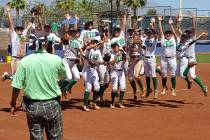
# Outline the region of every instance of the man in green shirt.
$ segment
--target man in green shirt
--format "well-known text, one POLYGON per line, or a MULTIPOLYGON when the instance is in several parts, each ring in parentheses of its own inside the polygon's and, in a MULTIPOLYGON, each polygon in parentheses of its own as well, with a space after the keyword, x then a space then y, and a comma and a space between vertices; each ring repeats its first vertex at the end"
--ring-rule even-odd
POLYGON ((15 108, 17 98, 21 89, 25 90, 24 91, 24 103, 26 110, 28 124, 30 135, 30 139, 43 139, 43 128, 45 128, 47 139, 54 140, 58 140, 62 139, 62 131, 63 133, 62 122, 61 107, 59 101, 61 93, 57 80, 63 80, 66 74, 65 66, 63 64, 61 60, 58 56, 51 54, 47 53, 45 49, 39 49, 35 53, 23 58, 20 62, 19 66, 13 80, 12 84, 13 90, 11 104, 11 113, 15 116, 16 106, 15 108))

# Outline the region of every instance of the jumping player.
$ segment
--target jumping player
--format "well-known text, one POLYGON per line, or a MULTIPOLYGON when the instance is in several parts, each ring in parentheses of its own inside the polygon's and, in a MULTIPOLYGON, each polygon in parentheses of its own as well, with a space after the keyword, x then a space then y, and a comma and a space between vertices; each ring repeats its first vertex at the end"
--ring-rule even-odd
POLYGON ((90 93, 93 89, 93 105, 95 109, 99 109, 99 107, 96 103, 96 101, 98 97, 98 93, 100 89, 99 78, 97 71, 97 67, 101 62, 102 64, 102 56, 98 48, 98 44, 99 45, 97 40, 92 40, 91 42, 87 47, 85 51, 85 60, 83 70, 82 72, 83 78, 85 82, 84 100, 84 104, 83 108, 85 111, 89 111, 88 105, 88 101, 90 93))
MULTIPOLYGON (((145 97, 148 97, 152 91, 152 89, 150 87, 150 81, 152 77, 154 88, 154 99, 157 99, 158 97, 158 93, 157 88, 158 82, 156 76, 156 59, 155 54, 156 46, 158 42, 158 35, 156 30, 154 29, 150 29, 146 32, 146 36, 147 36, 143 43, 143 47, 145 47, 145 55, 144 60, 145 64, 144 66, 146 78, 146 81, 147 89, 145 97)), ((150 21, 153 22, 154 22, 155 21, 150 21)), ((153 24, 155 23, 151 23, 153 24)))
POLYGON ((109 60, 105 60, 106 55, 111 56, 110 54, 112 49, 111 48, 111 44, 110 40, 107 35, 108 34, 104 33, 101 36, 101 40, 103 44, 101 46, 99 49, 102 55, 103 59, 103 63, 100 64, 98 69, 100 84, 100 89, 99 93, 100 101, 103 101, 103 95, 105 91, 109 84, 110 80, 110 72, 109 74, 110 70, 110 60, 109 58, 112 58, 110 57, 107 59, 109 60))
POLYGON ((140 76, 141 69, 143 68, 143 58, 142 49, 141 34, 135 35, 135 31, 132 29, 130 29, 128 30, 129 36, 127 40, 129 48, 128 49, 129 57, 128 74, 128 78, 131 86, 133 90, 134 96, 134 101, 138 100, 137 99, 137 93, 136 82, 137 82, 140 88, 142 95, 144 94, 143 91, 144 93, 142 82, 140 76))
MULTIPOLYGON (((194 81, 200 86, 205 96, 209 96, 208 95, 207 85, 206 87, 197 75, 196 77, 195 70, 195 66, 197 65, 196 61, 195 50, 195 42, 192 43, 190 47, 187 47, 186 52, 185 50, 184 56, 181 61, 180 68, 180 72, 183 73, 183 78, 188 76, 188 73, 194 81)), ((195 35, 196 37, 195 30, 196 25, 195 22, 195 18, 190 12, 190 16, 192 20, 192 30, 186 30, 185 33, 187 36, 187 42, 193 42, 191 41, 195 40, 195 35)))
POLYGON ((8 79, 12 80, 18 66, 19 61, 26 55, 26 36, 28 31, 31 27, 35 19, 34 12, 30 21, 25 29, 21 26, 18 26, 14 27, 14 23, 11 14, 11 10, 9 6, 6 6, 5 8, 5 12, 8 18, 9 24, 9 32, 11 40, 12 52, 11 70, 11 75, 10 75, 6 72, 3 74, 2 79, 3 81, 7 79, 8 79))
POLYGON ((112 86, 111 101, 110 108, 114 109, 115 107, 114 101, 116 96, 118 93, 118 87, 120 91, 119 98, 119 102, 118 104, 120 108, 124 108, 123 104, 122 103, 125 92, 126 86, 125 75, 125 71, 124 67, 126 60, 126 55, 125 55, 123 50, 120 50, 120 46, 116 43, 115 43, 111 45, 113 52, 111 58, 111 76, 112 86))
POLYGON ((173 22, 172 18, 169 19, 169 23, 171 30, 165 31, 163 34, 162 23, 163 18, 159 16, 158 18, 159 20, 159 27, 161 38, 161 44, 163 48, 163 50, 161 58, 162 77, 162 84, 163 88, 161 93, 163 96, 166 92, 167 74, 168 67, 169 67, 171 79, 172 86, 171 90, 171 94, 172 96, 176 96, 175 90, 176 86, 176 69, 177 65, 176 60, 176 47, 177 37, 175 29, 173 27, 173 22))

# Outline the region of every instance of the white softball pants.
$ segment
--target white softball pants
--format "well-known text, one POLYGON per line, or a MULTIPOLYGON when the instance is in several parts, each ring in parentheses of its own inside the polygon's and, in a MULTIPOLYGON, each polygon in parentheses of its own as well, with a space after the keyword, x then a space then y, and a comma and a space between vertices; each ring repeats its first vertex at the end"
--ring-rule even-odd
POLYGON ((116 92, 118 91, 118 86, 120 90, 121 91, 125 91, 126 87, 125 73, 124 70, 112 70, 111 73, 112 89, 115 93, 116 92))
POLYGON ((170 72, 170 76, 172 77, 175 77, 176 76, 176 72, 177 66, 176 57, 169 58, 165 58, 163 55, 161 58, 161 63, 162 77, 167 77, 167 72, 169 68, 170 72))
POLYGON ((85 91, 87 92, 91 92, 92 88, 92 85, 94 90, 94 91, 98 92, 100 90, 99 77, 96 69, 92 68, 88 66, 84 66, 82 73, 83 78, 85 82, 85 91))

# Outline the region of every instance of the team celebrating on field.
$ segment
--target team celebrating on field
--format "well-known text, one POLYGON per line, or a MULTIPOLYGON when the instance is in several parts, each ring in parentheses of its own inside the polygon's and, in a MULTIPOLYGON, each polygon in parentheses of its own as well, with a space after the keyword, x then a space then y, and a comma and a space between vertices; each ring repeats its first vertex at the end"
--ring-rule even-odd
POLYGON ((79 17, 75 14, 75 22, 73 26, 69 26, 69 20, 71 19, 71 15, 67 13, 65 16, 66 20, 65 27, 65 32, 60 36, 56 33, 52 32, 49 25, 42 25, 39 21, 39 28, 31 29, 34 24, 36 16, 34 13, 26 29, 18 26, 14 27, 14 24, 10 14, 10 9, 6 7, 6 10, 9 22, 9 26, 12 49, 12 60, 11 67, 12 73, 10 76, 6 71, 1 80, 11 79, 14 83, 18 79, 14 76, 19 63, 26 58, 26 38, 28 37, 30 42, 29 45, 36 48, 35 53, 39 52, 44 46, 48 53, 55 54, 55 43, 59 43, 62 44, 63 54, 62 62, 65 67, 66 71, 65 79, 57 79, 62 93, 66 98, 66 94, 71 93, 72 88, 82 77, 84 81, 84 111, 90 111, 89 107, 90 105, 94 107, 94 109, 100 109, 99 103, 103 103, 103 98, 105 91, 111 83, 112 90, 111 95, 110 109, 115 109, 115 98, 119 97, 118 106, 120 108, 124 108, 123 99, 126 92, 126 77, 127 77, 132 88, 133 92, 133 100, 137 101, 138 96, 137 91, 137 84, 140 89, 140 98, 148 98, 153 91, 154 95, 154 100, 158 99, 158 85, 157 74, 162 77, 162 88, 161 95, 165 95, 168 89, 167 84, 167 75, 170 74, 171 84, 171 95, 176 97, 176 77, 179 76, 186 81, 187 88, 190 89, 193 81, 200 86, 205 96, 208 96, 207 88, 195 73, 196 64, 195 47, 195 43, 200 37, 206 35, 203 33, 196 37, 195 30, 195 17, 190 14, 189 16, 192 21, 192 29, 185 30, 183 33, 181 30, 181 26, 182 16, 177 16, 176 21, 176 28, 174 28, 174 20, 170 17, 167 23, 171 29, 163 31, 162 23, 164 19, 161 15, 156 18, 152 17, 148 28, 144 29, 138 26, 140 22, 144 20, 144 17, 139 17, 133 27, 133 28, 126 30, 126 13, 119 27, 115 27, 112 31, 111 37, 107 28, 102 29, 100 32, 96 29, 95 29, 92 21, 86 22, 82 31, 78 29, 78 23, 79 17), (160 66, 157 66, 155 53, 158 45, 162 46, 160 60, 160 66), (145 74, 146 80, 146 88, 145 90, 142 81, 145 74), (89 104, 89 98, 91 92, 93 96, 92 102, 89 104), (158 30, 154 27, 158 19, 158 30), (153 84, 153 90, 150 86, 151 80, 153 84), (31 30, 29 37, 27 35, 28 30, 31 30))

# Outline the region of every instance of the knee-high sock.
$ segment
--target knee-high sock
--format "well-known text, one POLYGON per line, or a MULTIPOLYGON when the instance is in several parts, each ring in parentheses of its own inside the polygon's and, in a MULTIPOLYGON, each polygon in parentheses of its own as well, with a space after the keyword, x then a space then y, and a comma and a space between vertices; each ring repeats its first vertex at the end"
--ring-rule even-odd
POLYGON ((188 86, 189 86, 191 82, 188 76, 186 76, 185 79, 186 83, 187 81, 188 86))
POLYGON ((176 87, 176 77, 171 77, 172 88, 175 89, 176 87))
POLYGON ((197 78, 193 79, 202 89, 203 90, 206 88, 204 84, 202 82, 199 77, 195 77, 197 78))
POLYGON ((146 77, 146 82, 147 90, 151 89, 150 88, 150 77, 146 77))
POLYGON ((76 82, 73 78, 72 81, 71 79, 66 87, 66 90, 69 91, 70 91, 73 85, 76 84, 77 80, 76 82))
POLYGON ((186 78, 189 72, 190 68, 188 65, 187 67, 184 71, 183 74, 186 78))
POLYGON ((124 91, 120 91, 119 102, 119 103, 123 104, 122 103, 124 97, 124 93, 126 93, 124 91))
POLYGON ((161 71, 157 66, 155 70, 157 71, 155 72, 161 75, 161 71))
POLYGON ((136 93, 136 89, 137 91, 136 87, 135 80, 131 80, 133 81, 130 81, 130 84, 133 90, 134 96, 136 93))
POLYGON ((168 77, 162 77, 162 84, 163 88, 166 88, 167 78, 168 77))
POLYGON ((117 92, 113 92, 112 90, 111 97, 111 104, 114 104, 114 102, 117 92))
POLYGON ((93 91, 93 101, 95 104, 98 97, 99 93, 98 91, 97 91, 93 91))
POLYGON ((108 84, 103 84, 105 85, 101 85, 100 88, 99 92, 99 96, 103 96, 103 95, 105 91, 108 87, 108 84))
POLYGON ((60 81, 59 80, 59 85, 61 89, 63 89, 68 85, 68 81, 64 80, 60 81))
POLYGON ((153 82, 154 90, 158 90, 157 89, 158 82, 156 77, 154 77, 152 78, 153 82))
POLYGON ((87 106, 88 105, 88 101, 90 93, 90 92, 85 91, 84 96, 84 106, 87 106))
POLYGON ((141 91, 143 91, 143 87, 142 80, 140 79, 138 80, 137 81, 138 85, 139 85, 141 91))

